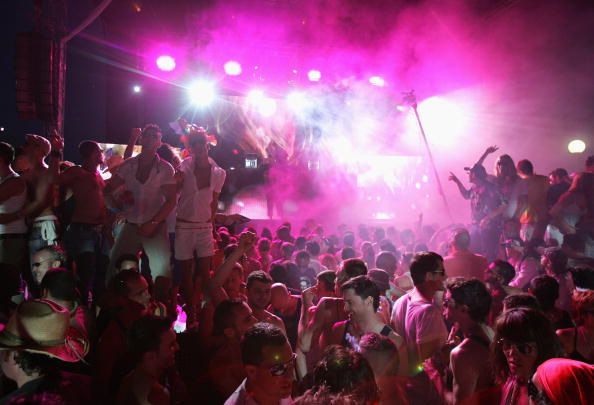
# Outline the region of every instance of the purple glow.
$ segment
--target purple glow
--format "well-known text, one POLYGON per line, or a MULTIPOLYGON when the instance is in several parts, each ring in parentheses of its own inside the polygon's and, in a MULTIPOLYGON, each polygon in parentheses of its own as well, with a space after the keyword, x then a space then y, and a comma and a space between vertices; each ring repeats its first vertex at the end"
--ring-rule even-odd
POLYGON ((176 66, 176 62, 174 58, 168 55, 160 55, 156 60, 156 64, 159 69, 165 71, 170 71, 174 70, 176 66))
POLYGON ((308 73, 308 79, 313 82, 317 82, 320 81, 321 77, 321 72, 317 70, 310 70, 308 73))
POLYGON ((237 76, 241 74, 242 73, 242 69, 241 65, 237 62, 232 60, 227 62, 224 65, 224 69, 226 74, 232 76, 237 76))

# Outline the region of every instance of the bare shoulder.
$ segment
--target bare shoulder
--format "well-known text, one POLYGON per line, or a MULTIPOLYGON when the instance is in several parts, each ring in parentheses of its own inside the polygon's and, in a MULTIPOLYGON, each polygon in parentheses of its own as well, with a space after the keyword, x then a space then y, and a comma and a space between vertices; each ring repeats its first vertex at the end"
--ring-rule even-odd
POLYGON ((489 352, 489 348, 479 343, 467 339, 454 348, 451 352, 450 358, 453 363, 468 365, 484 364, 487 357, 488 359, 489 352))

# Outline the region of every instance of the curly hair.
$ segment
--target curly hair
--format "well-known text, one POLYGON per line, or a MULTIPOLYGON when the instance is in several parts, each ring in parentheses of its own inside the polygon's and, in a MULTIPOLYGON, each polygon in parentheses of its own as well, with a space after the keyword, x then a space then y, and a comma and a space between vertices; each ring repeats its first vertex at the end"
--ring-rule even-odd
POLYGON ((313 372, 313 391, 319 391, 326 387, 331 394, 340 394, 351 395, 359 401, 356 403, 366 404, 370 404, 379 402, 379 390, 375 381, 373 371, 369 363, 361 354, 357 352, 338 345, 331 345, 325 350, 323 358, 316 365, 313 372))

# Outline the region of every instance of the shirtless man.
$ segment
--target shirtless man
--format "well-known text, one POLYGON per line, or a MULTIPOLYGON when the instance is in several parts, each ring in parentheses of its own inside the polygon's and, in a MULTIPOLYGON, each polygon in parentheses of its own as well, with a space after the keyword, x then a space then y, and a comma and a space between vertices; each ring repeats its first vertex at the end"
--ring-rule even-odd
POLYGON ((269 275, 262 271, 254 271, 248 275, 246 283, 246 295, 248 300, 248 304, 252 310, 254 315, 259 322, 264 322, 269 323, 281 329, 286 334, 284 323, 280 318, 271 313, 266 310, 271 300, 271 286, 273 282, 269 275))
POLYGON ((463 333, 464 339, 450 353, 450 363, 454 378, 453 387, 453 404, 480 404, 479 392, 493 385, 491 364, 485 360, 489 358, 489 348, 494 336, 494 331, 486 325, 486 319, 489 313, 491 304, 491 297, 486 287, 482 282, 475 279, 470 280, 458 278, 447 284, 443 305, 444 317, 463 333))
POLYGON ((170 313, 175 313, 172 296, 170 261, 170 246, 165 221, 169 214, 174 209, 176 202, 176 186, 173 167, 158 156, 157 150, 161 145, 161 130, 156 124, 148 124, 142 131, 140 142, 143 148, 140 154, 124 161, 119 167, 105 187, 104 192, 106 199, 110 199, 115 206, 120 205, 113 198, 114 191, 124 185, 131 196, 132 205, 124 209, 122 215, 126 218, 126 222, 115 240, 111 253, 107 281, 114 275, 116 260, 124 253, 136 254, 142 247, 149 259, 152 277, 155 281, 155 299, 169 306, 170 313))
POLYGON ((22 176, 26 183, 29 192, 30 202, 19 211, 13 214, 17 218, 32 217, 32 227, 29 239, 29 253, 31 257, 38 250, 43 247, 56 244, 58 239, 57 230, 57 219, 52 209, 52 184, 53 178, 52 173, 49 168, 43 160, 50 154, 51 148, 50 141, 40 136, 26 133, 25 138, 26 143, 23 147, 23 151, 27 158, 31 166, 22 176))
MULTIPOLYGON (((307 372, 306 354, 314 347, 318 346, 318 342, 314 338, 324 334, 331 333, 332 327, 335 323, 346 319, 343 302, 342 298, 326 297, 320 300, 315 308, 310 312, 309 307, 303 309, 301 316, 300 327, 297 346, 297 369, 299 378, 303 378, 307 372), (309 317, 309 321, 305 320, 309 317)), ((361 259, 348 259, 341 263, 341 268, 337 274, 335 282, 335 293, 337 297, 341 296, 341 287, 345 282, 354 277, 367 274, 367 266, 361 259)), ((304 302, 312 300, 304 298, 304 302)))
POLYGON ((103 192, 105 184, 98 170, 98 166, 103 163, 103 154, 99 144, 93 141, 88 140, 80 143, 78 148, 83 161, 81 166, 73 166, 57 176, 55 182, 61 186, 71 189, 75 200, 74 211, 64 239, 66 250, 74 259, 79 280, 79 286, 84 303, 96 272, 97 258, 101 253, 102 227, 106 217, 106 213, 103 192))

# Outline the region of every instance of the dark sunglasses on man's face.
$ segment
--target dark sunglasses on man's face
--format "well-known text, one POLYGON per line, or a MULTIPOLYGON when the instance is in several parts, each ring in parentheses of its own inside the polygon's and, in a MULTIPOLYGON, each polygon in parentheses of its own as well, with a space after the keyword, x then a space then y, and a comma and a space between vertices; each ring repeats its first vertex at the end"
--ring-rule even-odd
POLYGON ((286 374, 287 372, 295 367, 296 354, 293 353, 290 360, 289 361, 285 363, 272 366, 269 369, 270 374, 273 376, 282 376, 286 374))

